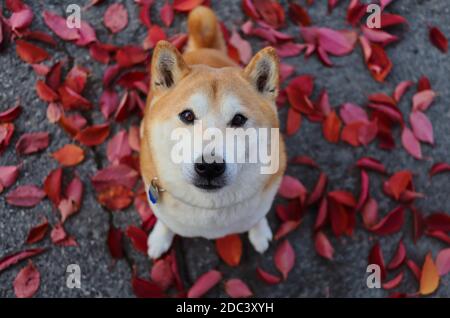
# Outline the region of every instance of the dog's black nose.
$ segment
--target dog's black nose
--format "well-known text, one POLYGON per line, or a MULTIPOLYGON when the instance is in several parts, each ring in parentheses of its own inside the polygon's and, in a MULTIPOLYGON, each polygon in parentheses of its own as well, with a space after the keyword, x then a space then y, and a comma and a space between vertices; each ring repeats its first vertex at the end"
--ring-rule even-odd
POLYGON ((211 180, 220 176, 225 172, 226 166, 225 162, 217 162, 207 163, 203 159, 201 163, 196 163, 195 166, 195 170, 198 175, 209 180, 211 180))

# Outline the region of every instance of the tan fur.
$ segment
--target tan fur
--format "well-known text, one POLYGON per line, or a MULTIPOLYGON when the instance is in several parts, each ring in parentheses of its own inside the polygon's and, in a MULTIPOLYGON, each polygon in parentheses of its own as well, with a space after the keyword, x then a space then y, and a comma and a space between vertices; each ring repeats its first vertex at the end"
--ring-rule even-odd
MULTIPOLYGON (((277 60, 275 50, 271 48, 267 48, 256 55, 245 70, 238 67, 226 54, 226 49, 222 34, 214 14, 209 8, 199 7, 191 12, 188 20, 189 32, 188 51, 182 57, 171 44, 163 41, 158 44, 153 54, 151 92, 148 99, 141 130, 142 136, 140 159, 143 178, 148 185, 155 176, 160 179, 159 186, 164 188, 163 172, 159 170, 151 154, 158 150, 148 148, 152 143, 152 138, 159 138, 155 136, 151 136, 149 128, 156 122, 162 122, 177 115, 184 110, 186 97, 191 91, 199 91, 212 97, 213 102, 228 92, 233 92, 243 103, 249 116, 261 127, 279 128, 279 124, 276 107, 274 102, 278 91, 278 68, 276 74, 274 92, 264 96, 254 88, 255 66, 269 56, 277 60), (176 85, 175 89, 164 90, 155 85, 154 76, 157 72, 155 62, 161 54, 165 54, 168 50, 177 54, 176 62, 179 68, 178 72, 174 74, 176 85)), ((284 173, 286 166, 286 156, 284 143, 280 136, 280 167, 276 174, 267 177, 264 189, 275 183, 284 173)), ((217 103, 212 103, 216 107, 217 103)))

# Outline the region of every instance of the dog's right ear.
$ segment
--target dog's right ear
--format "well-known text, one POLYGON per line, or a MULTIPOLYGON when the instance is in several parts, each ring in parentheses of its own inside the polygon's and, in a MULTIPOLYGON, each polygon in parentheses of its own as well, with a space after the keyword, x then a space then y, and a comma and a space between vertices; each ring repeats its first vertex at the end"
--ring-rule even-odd
POLYGON ((185 62, 179 51, 170 43, 166 41, 159 41, 153 53, 151 69, 151 87, 153 92, 158 93, 170 89, 190 71, 189 67, 185 62))

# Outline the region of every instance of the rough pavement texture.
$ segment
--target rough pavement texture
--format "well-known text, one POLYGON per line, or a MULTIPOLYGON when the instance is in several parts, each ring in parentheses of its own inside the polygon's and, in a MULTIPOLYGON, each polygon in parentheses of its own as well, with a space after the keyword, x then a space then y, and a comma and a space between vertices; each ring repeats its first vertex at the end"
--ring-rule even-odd
MULTIPOLYGON (((296 66, 297 74, 309 73, 316 77, 316 88, 327 88, 333 106, 348 102, 365 105, 367 94, 375 92, 392 92, 396 84, 403 80, 416 80, 422 75, 430 76, 433 88, 439 93, 438 99, 427 113, 435 127, 436 147, 423 147, 426 159, 419 162, 407 154, 400 145, 392 152, 379 151, 375 143, 367 148, 353 148, 343 144, 331 145, 323 139, 320 125, 304 121, 300 132, 287 140, 289 156, 305 154, 317 160, 330 179, 329 189, 338 188, 352 190, 359 187, 359 172, 351 168, 358 158, 367 155, 379 158, 391 172, 408 168, 414 172, 416 188, 427 196, 416 203, 426 214, 441 210, 450 212, 450 186, 446 175, 436 176, 431 183, 426 174, 434 162, 450 161, 450 87, 449 83, 450 65, 449 55, 442 54, 428 42, 428 24, 438 25, 448 36, 450 32, 448 4, 446 0, 398 0, 388 9, 407 18, 410 26, 397 30, 405 37, 400 43, 389 46, 387 51, 395 67, 384 84, 378 84, 372 79, 363 62, 359 47, 350 56, 334 59, 335 67, 326 69, 314 56, 306 60, 302 56, 285 59, 285 62, 296 66)), ((244 253, 240 266, 231 269, 218 259, 212 241, 201 239, 180 239, 178 249, 181 254, 186 283, 190 286, 201 273, 216 267, 223 272, 225 278, 243 277, 258 297, 380 297, 388 295, 386 291, 367 288, 365 282, 368 252, 376 239, 380 240, 385 256, 389 260, 400 238, 404 238, 410 258, 420 264, 429 250, 435 253, 444 247, 443 243, 427 237, 422 238, 415 246, 412 242, 411 219, 409 213, 403 232, 386 237, 374 237, 359 225, 353 237, 336 238, 330 235, 335 251, 335 261, 326 261, 315 253, 311 230, 317 211, 311 210, 298 230, 288 236, 297 254, 296 264, 287 281, 274 286, 267 286, 256 277, 255 269, 257 264, 276 274, 272 257, 276 245, 272 244, 269 251, 263 256, 257 254, 244 237, 244 253)), ((81 212, 67 221, 64 228, 80 243, 78 248, 62 248, 53 246, 48 238, 37 246, 50 246, 48 252, 33 259, 41 274, 41 284, 37 297, 133 297, 130 284, 131 268, 124 259, 113 265, 105 243, 110 217, 95 200, 88 177, 106 162, 104 146, 94 152, 90 150, 85 161, 77 169, 85 184, 85 196, 81 212), (79 264, 82 271, 82 289, 70 289, 65 286, 66 266, 73 263, 79 264)), ((36 77, 30 66, 20 61, 15 52, 13 44, 0 54, 0 109, 5 110, 19 98, 25 110, 17 122, 17 128, 11 146, 23 132, 46 131, 51 132, 51 145, 44 153, 17 158, 13 145, 0 157, 0 165, 24 164, 16 186, 31 183, 40 184, 57 163, 47 155, 69 142, 67 135, 58 127, 48 123, 45 113, 46 104, 37 98, 34 88, 36 77)), ((133 1, 108 1, 83 13, 83 18, 96 27, 98 39, 119 44, 141 43, 147 32, 137 19, 138 8, 133 1), (111 37, 102 24, 103 11, 113 2, 125 3, 130 15, 130 22, 125 30, 111 37)), ((22 209, 8 206, 2 194, 0 198, 0 256, 20 250, 30 228, 38 223, 43 214, 54 224, 57 220, 57 214, 46 199, 33 209, 22 209)), ((98 101, 104 67, 92 62, 86 50, 59 41, 60 47, 54 51, 54 58, 63 58, 68 52, 76 63, 90 68, 92 72, 85 95, 92 101, 98 101)), ((327 15, 325 0, 316 3, 308 9, 315 25, 345 29, 345 4, 339 6, 331 15, 327 15)), ((241 0, 213 1, 213 8, 229 28, 242 24, 245 18, 240 7, 241 0)), ((47 30, 39 13, 45 8, 63 14, 67 5, 77 1, 43 0, 39 1, 26 1, 37 15, 33 23, 33 29, 47 30)), ((383 215, 396 205, 380 192, 382 178, 371 173, 371 189, 379 203, 383 215)), ((14 297, 12 283, 22 264, 0 274, 0 297, 14 297)), ((310 189, 316 182, 318 171, 302 167, 289 167, 288 173, 296 176, 310 189)), ((139 224, 139 216, 131 209, 112 215, 114 224, 124 229, 130 224, 139 224)), ((150 261, 127 246, 129 257, 136 262, 139 274, 147 278, 150 261)), ((412 292, 417 290, 417 282, 407 269, 405 279, 398 291, 412 292)), ((186 30, 185 16, 178 14, 168 34, 186 30)), ((443 280, 435 296, 450 297, 449 274, 443 280)), ((411 92, 404 97, 400 107, 406 115, 410 110, 411 92)), ((158 10, 164 2, 158 0, 152 11, 152 20, 159 23, 158 10)), ((214 296, 226 296, 222 287, 217 287, 207 295, 214 296)), ((291 24, 284 31, 299 37, 298 28, 291 24)), ((275 230, 279 222, 272 211, 270 215, 271 227, 275 230)), ((89 118, 93 123, 102 121, 100 113, 96 112, 89 118)), ((263 46, 260 40, 252 41, 254 52, 263 46)), ((285 119, 285 108, 281 113, 282 123, 285 119)), ((82 6, 89 1, 79 1, 82 6)), ((399 141, 399 130, 395 139, 399 141)))

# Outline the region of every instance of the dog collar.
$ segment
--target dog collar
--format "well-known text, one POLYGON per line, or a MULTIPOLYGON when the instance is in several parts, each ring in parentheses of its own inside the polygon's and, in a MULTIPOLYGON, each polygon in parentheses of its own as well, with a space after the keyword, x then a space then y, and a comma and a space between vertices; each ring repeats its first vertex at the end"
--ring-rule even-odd
POLYGON ((156 177, 154 177, 151 182, 149 186, 148 193, 148 197, 149 201, 153 204, 155 204, 158 202, 159 198, 159 193, 165 191, 164 189, 159 187, 157 184, 158 178, 156 177))

